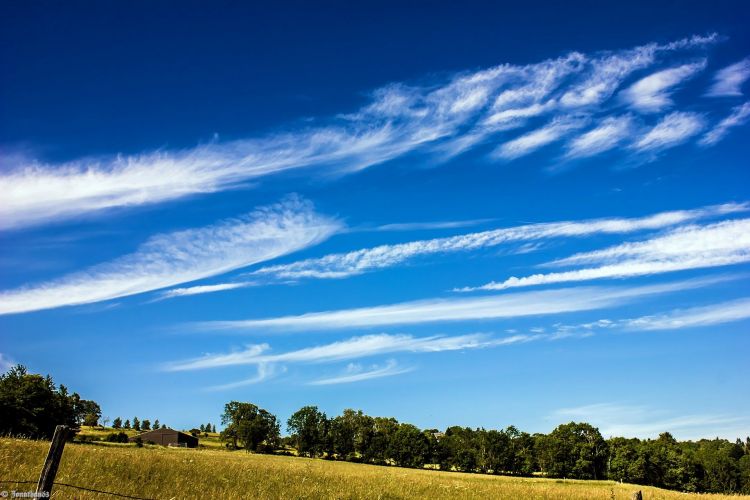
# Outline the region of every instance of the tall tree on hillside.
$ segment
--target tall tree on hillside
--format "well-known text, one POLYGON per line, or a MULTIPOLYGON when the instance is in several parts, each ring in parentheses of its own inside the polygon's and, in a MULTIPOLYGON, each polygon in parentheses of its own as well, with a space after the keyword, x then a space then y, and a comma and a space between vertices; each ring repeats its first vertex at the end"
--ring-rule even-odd
POLYGON ((120 417, 116 417, 113 421, 113 428, 116 429, 120 429, 122 426, 122 421, 120 417))
POLYGON ((56 387, 51 377, 28 373, 25 367, 16 365, 0 376, 0 435, 14 434, 38 438, 48 438, 52 436, 56 425, 64 424, 75 428, 82 418, 78 404, 82 400, 75 392, 71 395, 63 385, 56 387))
POLYGON ((94 427, 98 425, 98 419, 97 415, 93 413, 90 413, 86 415, 85 416, 82 423, 86 426, 94 427))
POLYGON ((294 437, 297 450, 300 454, 312 457, 317 456, 323 452, 325 444, 327 417, 324 413, 320 412, 316 406, 305 406, 293 414, 287 421, 287 429, 294 437))
POLYGON ((606 443, 597 429, 588 424, 571 422, 559 426, 548 435, 541 437, 538 443, 540 465, 543 471, 552 477, 559 477, 581 479, 599 479, 604 477, 608 452, 606 443))
POLYGON ((528 433, 519 431, 515 426, 509 426, 503 431, 510 439, 511 450, 507 457, 509 461, 505 465, 505 472, 516 475, 524 475, 529 476, 539 469, 535 452, 535 438, 528 433))
POLYGON ((750 452, 745 452, 744 456, 741 457, 738 461, 738 470, 740 481, 741 487, 740 492, 746 494, 750 494, 750 452))
POLYGON ((135 417, 133 419, 133 429, 136 431, 140 431, 141 429, 139 418, 135 417))
POLYGON ((512 456, 513 453, 511 440, 508 434, 502 431, 481 429, 478 433, 477 437, 478 443, 478 467, 482 472, 498 474, 507 472, 508 465, 513 463, 512 456))
POLYGON ((151 430, 151 425, 150 420, 146 419, 144 419, 141 423, 141 428, 143 431, 147 431, 151 430))
POLYGON ((346 409, 342 415, 336 417, 330 421, 328 429, 331 446, 333 451, 338 457, 343 459, 354 453, 355 449, 356 421, 356 415, 353 410, 346 409))
POLYGON ((701 440, 701 445, 697 452, 697 458, 705 472, 704 489, 710 492, 739 492, 742 488, 742 483, 739 460, 744 456, 742 444, 732 443, 722 439, 713 440, 701 440))
POLYGON ((472 428, 457 426, 452 426, 447 428, 439 443, 441 448, 440 455, 440 466, 442 470, 449 470, 454 469, 465 472, 472 472, 477 469, 479 460, 479 454, 476 433, 472 428))
MULTIPOLYGON (((91 425, 97 425, 100 418, 101 418, 102 414, 100 406, 95 401, 81 399, 77 393, 74 393, 70 396, 73 402, 74 412, 76 416, 76 420, 78 424, 91 425), (89 424, 84 423, 88 419, 89 424)), ((60 389, 64 389, 63 385, 60 389)))
POLYGON ((413 425, 402 423, 398 428, 390 437, 387 447, 387 456, 394 461, 397 465, 407 467, 422 467, 427 461, 430 449, 429 442, 423 432, 413 425))
POLYGON ((131 429, 131 424, 129 419, 126 419, 125 423, 123 425, 124 428, 127 429, 131 429))
POLYGON ((360 410, 355 413, 353 410, 345 410, 344 414, 352 421, 355 429, 354 440, 354 450, 364 461, 369 462, 373 461, 374 455, 373 441, 375 436, 375 421, 373 417, 365 414, 360 410))
MULTIPOLYGON (((221 423, 226 426, 221 435, 222 440, 230 442, 234 448, 243 447, 248 451, 271 451, 277 447, 279 439, 280 429, 276 417, 267 411, 253 404, 234 401, 226 404, 221 423)), ((205 430, 207 426, 202 426, 205 430)))
POLYGON ((155 419, 153 426, 153 427, 155 430, 160 428, 160 423, 158 419, 155 419))

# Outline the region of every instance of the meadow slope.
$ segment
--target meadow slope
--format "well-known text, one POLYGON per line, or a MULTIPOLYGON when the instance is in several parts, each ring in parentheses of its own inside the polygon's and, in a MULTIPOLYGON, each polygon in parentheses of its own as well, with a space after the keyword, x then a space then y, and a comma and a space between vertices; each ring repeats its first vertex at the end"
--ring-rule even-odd
MULTIPOLYGON (((693 495, 608 481, 569 481, 535 478, 518 478, 419 470, 281 456, 259 455, 212 449, 186 450, 147 446, 142 448, 126 445, 80 444, 67 444, 56 481, 102 490, 155 499, 230 498, 306 498, 310 499, 367 498, 391 499, 402 498, 459 499, 519 498, 544 499, 628 499, 635 490, 642 490, 645 499, 677 499, 708 498, 712 500, 741 498, 727 495, 693 495)), ((0 438, 0 480, 36 480, 49 445, 48 442, 0 438)), ((113 497, 56 486, 52 498, 88 499, 113 497)), ((27 491, 33 489, 33 484, 0 484, 0 490, 27 491)))

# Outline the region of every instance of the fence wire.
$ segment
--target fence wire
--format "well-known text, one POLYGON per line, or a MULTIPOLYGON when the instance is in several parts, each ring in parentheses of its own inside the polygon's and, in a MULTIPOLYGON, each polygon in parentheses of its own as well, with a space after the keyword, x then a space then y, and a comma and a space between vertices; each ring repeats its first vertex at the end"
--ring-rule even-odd
MULTIPOLYGON (((123 498, 138 500, 158 500, 152 498, 142 497, 124 494, 96 489, 59 482, 52 483, 57 486, 61 486, 85 491, 103 494, 123 498)), ((37 484, 37 481, 20 481, 0 480, 0 484, 37 484)))

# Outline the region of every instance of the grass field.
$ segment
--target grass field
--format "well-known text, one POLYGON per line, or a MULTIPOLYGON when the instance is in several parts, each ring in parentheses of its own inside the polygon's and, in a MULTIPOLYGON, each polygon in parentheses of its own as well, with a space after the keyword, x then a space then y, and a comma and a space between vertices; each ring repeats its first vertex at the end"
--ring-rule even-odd
MULTIPOLYGON (((131 445, 111 446, 73 443, 66 446, 56 481, 146 498, 161 499, 225 498, 302 498, 315 499, 373 498, 386 499, 409 498, 450 499, 458 498, 605 499, 628 499, 635 490, 642 490, 645 499, 736 499, 740 497, 723 495, 690 495, 653 488, 602 481, 566 481, 536 478, 517 478, 407 469, 281 456, 258 455, 207 448, 194 450, 153 447, 137 448, 131 445)), ((48 448, 48 442, 0 438, 0 479, 36 480, 48 448)), ((56 486, 52 497, 58 499, 71 498, 88 499, 113 497, 56 486)), ((0 490, 28 491, 34 489, 32 484, 1 484, 0 490)))

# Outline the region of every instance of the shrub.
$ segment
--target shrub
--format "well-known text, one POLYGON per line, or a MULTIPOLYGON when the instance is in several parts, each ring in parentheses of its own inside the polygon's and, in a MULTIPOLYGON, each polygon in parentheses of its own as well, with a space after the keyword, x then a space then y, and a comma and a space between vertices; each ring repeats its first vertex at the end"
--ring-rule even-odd
POLYGON ((127 434, 123 432, 121 432, 113 433, 115 432, 108 434, 105 439, 107 442, 126 443, 128 442, 128 438, 127 434))

